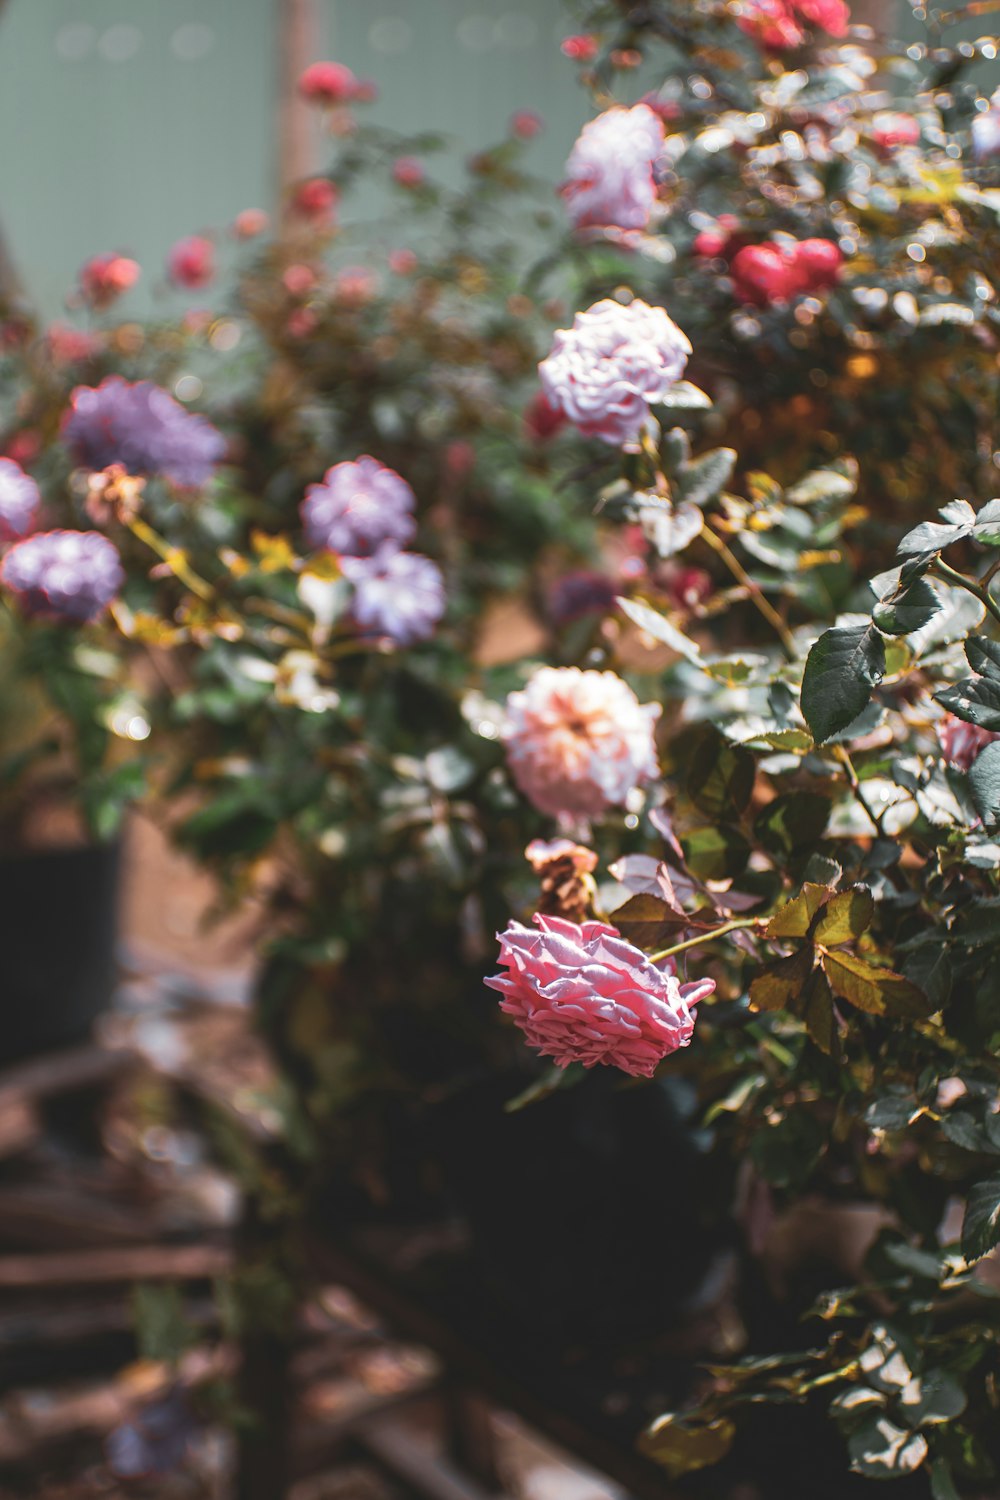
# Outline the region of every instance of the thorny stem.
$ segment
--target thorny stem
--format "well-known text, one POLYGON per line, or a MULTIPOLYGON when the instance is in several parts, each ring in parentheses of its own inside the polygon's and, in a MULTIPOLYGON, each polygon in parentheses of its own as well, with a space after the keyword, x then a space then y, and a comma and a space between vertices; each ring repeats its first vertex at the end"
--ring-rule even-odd
POLYGON ((859 804, 874 825, 880 837, 884 836, 883 822, 884 812, 876 812, 870 805, 863 792, 861 783, 848 751, 842 746, 835 746, 833 752, 844 768, 852 793, 859 804))
POLYGON ((651 962, 657 963, 668 957, 697 947, 734 931, 752 929, 766 925, 767 918, 752 918, 750 919, 736 919, 677 944, 666 948, 648 956, 651 962))
POLYGON ((749 597, 764 618, 776 632, 789 659, 796 660, 797 652, 793 638, 785 623, 774 609, 758 585, 745 570, 725 543, 707 523, 701 533, 709 545, 724 562, 739 584, 746 590, 749 597))
POLYGON ((955 586, 963 588, 977 598, 999 623, 1000 621, 1000 606, 991 596, 986 588, 970 579, 946 563, 939 556, 932 565, 929 571, 955 586))
POLYGON ((202 600, 211 600, 214 596, 214 591, 209 584, 190 568, 184 552, 180 549, 173 547, 140 517, 132 517, 127 522, 128 527, 136 537, 153 551, 168 565, 177 578, 202 600))

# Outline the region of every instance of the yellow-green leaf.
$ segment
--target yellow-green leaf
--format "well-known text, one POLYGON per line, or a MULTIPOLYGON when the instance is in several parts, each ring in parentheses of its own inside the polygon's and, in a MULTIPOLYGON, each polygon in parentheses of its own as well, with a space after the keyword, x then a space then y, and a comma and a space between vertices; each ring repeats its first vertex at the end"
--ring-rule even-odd
POLYGON ((771 919, 766 930, 766 937, 773 938, 805 937, 813 919, 829 895, 828 888, 818 884, 806 883, 799 894, 777 912, 771 919))
POLYGON ((807 947, 801 949, 789 958, 781 959, 771 965, 752 981, 749 991, 750 1008, 756 1011, 773 1011, 787 1009, 802 993, 812 970, 814 959, 813 951, 807 947))
POLYGON ((697 1424, 685 1421, 670 1413, 658 1418, 640 1439, 640 1447, 646 1455, 666 1468, 672 1478, 717 1463, 727 1455, 735 1436, 735 1426, 729 1419, 720 1418, 697 1424))
POLYGON ((854 954, 838 951, 823 953, 821 960, 825 973, 834 992, 857 1008, 869 1014, 914 1018, 926 1016, 932 1007, 926 996, 915 984, 889 969, 875 967, 854 954))
POLYGON ((815 943, 831 946, 850 941, 865 931, 870 926, 874 912, 874 901, 870 890, 863 886, 856 886, 852 890, 835 895, 827 905, 820 918, 814 933, 815 943))

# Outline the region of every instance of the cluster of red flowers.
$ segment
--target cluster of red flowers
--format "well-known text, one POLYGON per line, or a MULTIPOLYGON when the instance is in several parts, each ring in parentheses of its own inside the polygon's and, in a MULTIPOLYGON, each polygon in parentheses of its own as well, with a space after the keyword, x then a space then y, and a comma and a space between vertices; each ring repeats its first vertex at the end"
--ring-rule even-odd
POLYGON ((785 50, 802 46, 808 38, 808 28, 814 28, 837 38, 845 35, 850 21, 850 13, 845 0, 742 0, 738 24, 762 46, 770 50, 785 50))
POLYGON ((798 296, 827 289, 837 283, 844 257, 840 247, 833 241, 821 238, 811 238, 795 242, 750 244, 734 218, 724 215, 715 227, 701 231, 696 237, 692 247, 695 254, 707 258, 721 258, 728 262, 735 294, 741 301, 761 306, 787 302, 798 296))

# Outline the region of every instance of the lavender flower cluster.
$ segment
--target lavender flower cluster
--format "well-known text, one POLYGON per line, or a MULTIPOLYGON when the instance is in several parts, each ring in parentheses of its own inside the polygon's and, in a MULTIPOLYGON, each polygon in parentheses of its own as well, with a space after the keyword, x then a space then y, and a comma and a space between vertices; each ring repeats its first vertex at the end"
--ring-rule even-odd
POLYGON ((0 580, 17 599, 23 612, 30 617, 45 617, 78 623, 90 622, 98 617, 118 594, 124 582, 124 570, 116 546, 102 533, 55 530, 30 536, 11 547, 0 565, 0 580))
POLYGON ((225 454, 225 438, 202 416, 189 412, 161 388, 149 381, 133 383, 113 374, 96 387, 79 387, 72 393, 70 409, 63 424, 63 437, 79 463, 97 471, 119 463, 131 474, 164 477, 179 486, 194 489, 206 483, 225 454))
POLYGON ((353 588, 353 618, 361 633, 387 637, 400 647, 430 638, 445 609, 445 594, 441 571, 431 559, 401 549, 416 533, 414 492, 401 476, 366 454, 355 461, 339 463, 328 470, 322 482, 310 487, 300 509, 308 545, 338 553, 344 576, 353 588))

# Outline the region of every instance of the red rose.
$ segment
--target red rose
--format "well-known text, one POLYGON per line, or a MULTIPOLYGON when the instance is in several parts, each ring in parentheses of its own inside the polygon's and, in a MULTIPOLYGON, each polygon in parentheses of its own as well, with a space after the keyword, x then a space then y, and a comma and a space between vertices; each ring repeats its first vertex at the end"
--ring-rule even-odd
POLYGON ((598 39, 592 34, 576 34, 565 37, 559 46, 563 55, 575 61, 587 62, 593 60, 598 51, 598 39))
POLYGON ((316 62, 305 69, 299 80, 299 92, 309 102, 331 107, 353 101, 358 98, 359 82, 352 70, 344 64, 333 62, 316 62))
POLYGON ((331 221, 339 196, 336 186, 326 178, 312 178, 301 183, 296 190, 293 201, 295 210, 303 217, 317 223, 331 221))
POLYGON ((196 289, 206 286, 215 274, 214 247, 211 241, 201 236, 190 236, 176 243, 168 255, 168 272, 170 280, 176 285, 188 289, 196 289))

